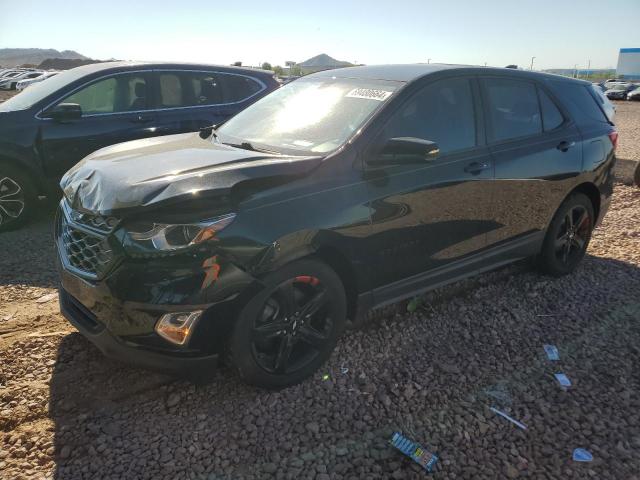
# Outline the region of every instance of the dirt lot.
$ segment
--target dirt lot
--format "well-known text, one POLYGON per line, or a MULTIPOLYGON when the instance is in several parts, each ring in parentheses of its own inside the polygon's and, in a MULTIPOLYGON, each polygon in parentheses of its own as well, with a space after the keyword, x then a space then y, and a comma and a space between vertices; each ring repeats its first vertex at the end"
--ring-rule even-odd
MULTIPOLYGON (((331 360, 312 380, 281 392, 266 392, 246 386, 224 368, 210 384, 198 386, 109 361, 62 319, 57 308, 49 206, 28 228, 0 236, 0 479, 29 478, 282 479, 427 478, 426 474, 394 451, 387 442, 392 431, 401 429, 441 457, 434 478, 554 478, 640 480, 640 188, 617 184, 613 204, 602 226, 595 232, 588 255, 576 275, 554 280, 532 271, 525 262, 429 294, 417 313, 390 314, 361 331, 350 333, 341 340, 331 360), (523 431, 488 410, 494 404, 528 426, 523 431), (571 453, 577 447, 587 448, 594 456, 592 463, 573 463, 571 453), (553 363, 547 360, 541 345, 548 343, 559 346, 561 360, 553 363), (552 374, 564 371, 574 383, 568 391, 562 391, 552 374)), ((619 105, 620 157, 640 161, 640 103, 619 105)))

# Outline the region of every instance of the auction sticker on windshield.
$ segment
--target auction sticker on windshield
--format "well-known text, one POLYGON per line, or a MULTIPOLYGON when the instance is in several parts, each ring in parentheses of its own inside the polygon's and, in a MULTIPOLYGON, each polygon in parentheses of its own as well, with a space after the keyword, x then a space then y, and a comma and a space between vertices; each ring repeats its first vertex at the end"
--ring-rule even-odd
POLYGON ((383 101, 387 99, 393 92, 383 90, 366 88, 356 88, 347 93, 346 97, 351 98, 357 98, 370 99, 374 100, 383 101))

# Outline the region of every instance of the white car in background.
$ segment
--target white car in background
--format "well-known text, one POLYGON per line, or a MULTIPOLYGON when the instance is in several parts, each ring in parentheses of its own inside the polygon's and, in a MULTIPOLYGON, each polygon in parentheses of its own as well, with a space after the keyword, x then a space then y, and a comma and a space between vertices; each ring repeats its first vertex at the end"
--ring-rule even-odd
POLYGON ((34 83, 38 83, 59 73, 58 71, 49 71, 47 72, 43 72, 41 75, 34 78, 19 80, 16 85, 16 90, 22 90, 26 88, 34 83))
POLYGON ((16 75, 10 74, 0 79, 0 89, 9 90, 14 90, 18 81, 26 79, 30 79, 35 78, 42 75, 43 71, 21 71, 16 75))

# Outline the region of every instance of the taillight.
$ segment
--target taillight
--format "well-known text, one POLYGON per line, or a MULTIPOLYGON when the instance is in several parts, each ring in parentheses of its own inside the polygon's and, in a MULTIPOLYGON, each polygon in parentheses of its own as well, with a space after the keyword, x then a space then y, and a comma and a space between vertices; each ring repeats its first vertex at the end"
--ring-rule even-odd
POLYGON ((609 136, 611 142, 614 150, 617 148, 618 138, 618 133, 616 130, 612 130, 614 131, 609 132, 608 136, 609 136))

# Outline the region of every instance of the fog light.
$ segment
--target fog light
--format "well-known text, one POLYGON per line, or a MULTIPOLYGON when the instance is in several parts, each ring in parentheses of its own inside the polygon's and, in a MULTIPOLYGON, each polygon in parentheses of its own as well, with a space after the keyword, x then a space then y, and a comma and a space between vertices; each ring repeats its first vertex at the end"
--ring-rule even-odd
POLYGON ((201 315, 202 311, 196 311, 192 312, 182 312, 168 313, 162 316, 155 326, 155 331, 163 338, 177 345, 183 345, 187 342, 201 315))

